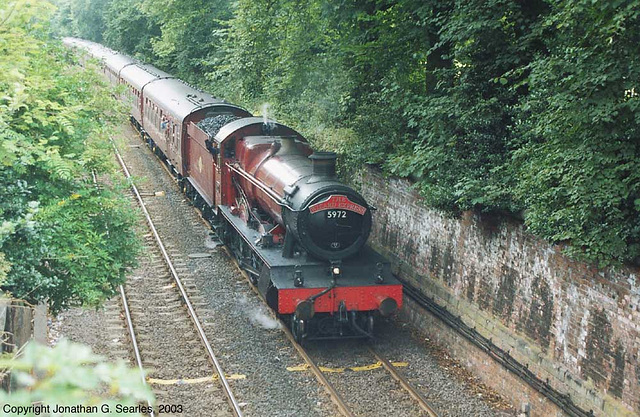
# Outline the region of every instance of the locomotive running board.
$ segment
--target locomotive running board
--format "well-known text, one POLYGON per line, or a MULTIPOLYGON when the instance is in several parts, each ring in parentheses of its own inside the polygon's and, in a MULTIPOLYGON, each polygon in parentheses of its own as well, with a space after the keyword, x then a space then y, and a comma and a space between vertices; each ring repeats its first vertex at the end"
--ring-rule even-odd
POLYGON ((282 258, 281 247, 264 248, 255 244, 255 242, 261 239, 261 234, 256 230, 248 227, 239 217, 232 214, 228 206, 219 205, 219 211, 223 216, 267 266, 274 267, 288 266, 293 267, 297 265, 304 264, 325 265, 320 261, 312 259, 308 259, 306 255, 298 255, 291 258, 282 258))

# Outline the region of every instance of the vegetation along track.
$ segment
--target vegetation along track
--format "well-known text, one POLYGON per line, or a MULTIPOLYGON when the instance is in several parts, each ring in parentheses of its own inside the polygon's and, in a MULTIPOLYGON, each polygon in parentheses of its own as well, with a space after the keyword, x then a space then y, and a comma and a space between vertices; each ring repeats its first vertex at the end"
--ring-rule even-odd
MULTIPOLYGON (((175 266, 169 254, 171 250, 166 247, 159 235, 141 193, 132 182, 132 191, 144 214, 150 234, 145 235, 145 247, 148 258, 143 260, 145 273, 130 277, 126 285, 120 288, 125 315, 137 363, 140 368, 144 365, 150 372, 148 381, 155 387, 162 386, 163 390, 155 390, 158 404, 155 411, 168 414, 226 416, 242 416, 241 408, 232 391, 228 381, 204 331, 191 299, 194 295, 195 289, 189 276, 181 278, 178 273, 179 266, 175 266), (208 383, 213 386, 209 389, 201 389, 208 383), (225 395, 229 406, 223 401, 225 395)), ((128 169, 118 150, 114 144, 116 156, 127 178, 131 177, 128 169)))

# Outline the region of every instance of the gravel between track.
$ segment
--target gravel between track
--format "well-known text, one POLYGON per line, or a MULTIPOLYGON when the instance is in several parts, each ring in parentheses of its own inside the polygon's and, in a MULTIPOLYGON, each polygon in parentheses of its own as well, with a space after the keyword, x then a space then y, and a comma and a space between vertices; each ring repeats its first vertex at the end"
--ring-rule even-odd
MULTIPOLYGON (((227 374, 245 375, 246 379, 231 380, 231 386, 246 416, 336 416, 338 412, 310 372, 291 372, 286 368, 299 365, 303 362, 268 313, 262 301, 249 289, 248 285, 224 251, 214 248, 208 230, 155 157, 141 142, 134 130, 126 125, 119 134, 121 152, 141 192, 149 194, 164 190, 165 196, 145 198, 145 202, 154 219, 171 219, 155 224, 164 241, 171 241, 170 256, 179 261, 181 271, 192 276, 192 293, 202 295, 202 303, 196 307, 213 348, 227 374)), ((415 386, 421 388, 426 397, 442 416, 512 416, 515 412, 490 408, 470 385, 458 379, 440 364, 434 351, 394 320, 380 325, 379 351, 392 361, 407 361, 409 366, 400 370, 415 386)), ((337 385, 353 388, 339 389, 349 402, 358 400, 359 415, 420 415, 419 409, 383 368, 352 375, 347 372, 331 376, 337 385), (368 396, 375 399, 379 389, 392 391, 392 400, 386 403, 361 401, 368 396), (364 378, 368 384, 349 384, 349 378, 364 378)), ((63 314, 62 324, 55 324, 61 333, 75 340, 99 346, 98 351, 111 357, 110 351, 115 332, 104 332, 102 312, 77 312, 73 310, 63 314), (88 335, 95 332, 101 336, 97 339, 88 335)), ((309 344, 308 349, 320 355, 323 366, 356 366, 371 364, 371 356, 353 357, 350 347, 354 342, 335 341, 309 344)), ((200 413, 187 415, 210 415, 205 409, 200 413)), ((207 395, 206 387, 202 386, 202 397, 207 395)), ((122 357, 122 347, 115 350, 122 357)))
MULTIPOLYGON (((146 253, 134 274, 129 276, 125 288, 143 364, 147 371, 149 377, 167 384, 150 383, 156 394, 157 404, 181 406, 183 415, 233 416, 219 381, 215 381, 211 378, 215 373, 214 367, 208 360, 206 352, 182 303, 182 299, 164 261, 161 257, 152 236, 146 235, 146 253), (202 382, 188 383, 193 380, 202 382), (186 381, 178 383, 173 380, 186 381)), ((187 274, 183 277, 187 285, 191 277, 187 274)))
POLYGON ((518 415, 513 407, 496 393, 479 383, 479 379, 471 376, 442 349, 425 340, 425 336, 413 331, 410 326, 397 320, 379 323, 375 346, 379 353, 390 360, 408 362, 408 367, 397 368, 399 372, 406 377, 411 384, 419 390, 441 417, 467 416, 482 417, 504 417, 518 415), (465 375, 465 380, 461 381, 461 375, 465 375), (495 407, 490 407, 488 401, 495 407))
POLYGON ((344 372, 334 373, 328 373, 327 377, 342 396, 356 416, 387 416, 391 415, 404 416, 420 416, 427 415, 400 385, 393 378, 389 372, 382 367, 369 370, 351 370, 352 367, 366 367, 376 363, 376 359, 366 348, 364 341, 356 340, 350 340, 337 344, 330 341, 312 344, 306 349, 316 362, 331 368, 346 368, 344 372))

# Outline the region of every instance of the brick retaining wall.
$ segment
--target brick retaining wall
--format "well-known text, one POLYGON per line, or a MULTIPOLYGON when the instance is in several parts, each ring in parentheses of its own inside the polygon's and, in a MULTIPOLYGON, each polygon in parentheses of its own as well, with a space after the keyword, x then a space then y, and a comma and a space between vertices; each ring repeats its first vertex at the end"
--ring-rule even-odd
MULTIPOLYGON (((375 169, 369 168, 359 178, 364 197, 379 209, 374 215, 371 244, 392 260, 395 271, 447 308, 496 344, 530 367, 543 380, 547 378, 558 391, 569 393, 574 402, 599 416, 640 416, 640 281, 638 270, 601 270, 569 259, 561 254, 559 249, 525 233, 521 224, 512 220, 467 213, 457 220, 421 206, 419 197, 406 180, 384 177, 375 169)), ((548 416, 551 406, 524 387, 506 389, 500 371, 470 345, 461 343, 454 348, 460 361, 477 370, 486 383, 510 396, 516 405, 526 401, 532 404, 531 416, 548 416)), ((456 338, 434 323, 423 323, 422 327, 448 345, 456 338)), ((426 313, 421 317, 414 311, 409 313, 415 321, 435 320, 426 313)))

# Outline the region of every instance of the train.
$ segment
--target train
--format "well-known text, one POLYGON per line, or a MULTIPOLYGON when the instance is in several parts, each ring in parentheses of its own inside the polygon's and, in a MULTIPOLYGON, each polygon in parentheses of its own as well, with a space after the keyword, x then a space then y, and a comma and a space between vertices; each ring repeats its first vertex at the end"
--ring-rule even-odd
POLYGON ((166 164, 191 202, 199 209, 216 234, 237 260, 270 308, 283 318, 298 342, 321 339, 373 337, 376 318, 389 316, 402 307, 403 287, 392 273, 390 263, 367 244, 372 224, 374 210, 359 193, 336 178, 336 153, 314 151, 304 137, 292 128, 265 117, 256 117, 244 108, 224 101, 194 87, 161 70, 93 42, 74 38, 65 38, 62 43, 79 52, 81 63, 91 59, 96 60, 106 79, 118 87, 118 98, 129 107, 131 122, 147 143, 166 164))

